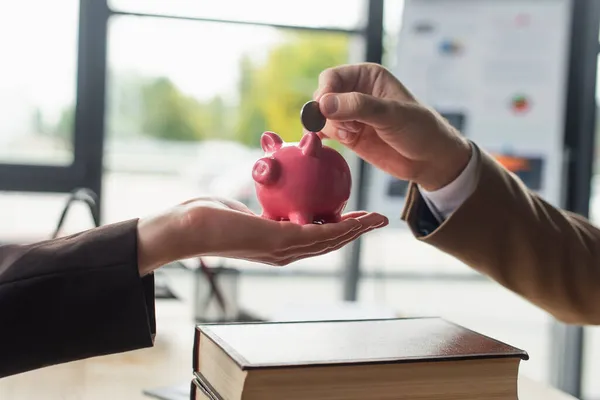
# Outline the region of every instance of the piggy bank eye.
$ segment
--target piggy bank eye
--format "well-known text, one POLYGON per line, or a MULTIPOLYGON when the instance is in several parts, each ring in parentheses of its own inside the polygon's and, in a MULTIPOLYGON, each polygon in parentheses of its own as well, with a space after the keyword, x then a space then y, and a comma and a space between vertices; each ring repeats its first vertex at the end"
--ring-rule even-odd
POLYGON ((283 141, 280 136, 273 132, 264 132, 261 137, 261 146, 263 150, 268 153, 271 153, 279 149, 283 146, 283 141))

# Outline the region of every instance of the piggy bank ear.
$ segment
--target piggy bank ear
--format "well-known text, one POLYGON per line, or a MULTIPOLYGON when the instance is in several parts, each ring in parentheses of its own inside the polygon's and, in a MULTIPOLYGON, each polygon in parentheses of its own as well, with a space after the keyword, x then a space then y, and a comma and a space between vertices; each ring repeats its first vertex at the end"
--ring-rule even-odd
POLYGON ((315 132, 309 132, 304 135, 301 140, 299 144, 300 149, 301 149, 303 154, 310 156, 315 156, 319 153, 322 148, 322 141, 315 132))
POLYGON ((283 144, 283 141, 280 136, 273 132, 264 132, 261 137, 261 146, 264 152, 271 153, 281 148, 283 144))

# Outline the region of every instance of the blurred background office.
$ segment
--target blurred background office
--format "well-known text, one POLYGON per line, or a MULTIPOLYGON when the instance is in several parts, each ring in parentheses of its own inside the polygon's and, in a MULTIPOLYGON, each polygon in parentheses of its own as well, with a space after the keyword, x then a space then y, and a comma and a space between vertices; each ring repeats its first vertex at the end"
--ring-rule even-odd
MULTIPOLYGON (((238 199, 259 213, 249 170, 261 153, 258 141, 263 130, 277 131, 286 141, 298 141, 302 132, 299 117, 301 105, 312 98, 320 71, 330 66, 363 61, 382 62, 414 92, 518 174, 530 188, 557 205, 579 212, 600 224, 600 178, 596 161, 596 82, 600 17, 599 2, 590 0, 306 0, 294 3, 274 0, 54 0, 4 0, 0 7, 0 242, 25 243, 52 237, 65 206, 76 188, 88 188, 87 202, 73 202, 58 235, 63 235, 94 227, 94 215, 104 224, 146 215, 199 195, 210 194, 238 199)), ((297 319, 439 315, 529 351, 531 357, 520 369, 527 376, 553 385, 585 399, 600 399, 600 329, 558 325, 550 316, 448 256, 415 240, 399 219, 407 186, 369 168, 338 145, 352 166, 355 185, 351 207, 383 212, 393 220, 391 226, 339 251, 280 269, 232 260, 206 259, 206 266, 220 272, 218 282, 235 307, 233 316, 214 311, 209 287, 195 259, 168 266, 157 273, 157 348, 66 366, 56 366, 0 381, 0 398, 121 399, 144 398, 144 390, 188 381, 191 365, 191 338, 195 321, 224 318, 297 319)))

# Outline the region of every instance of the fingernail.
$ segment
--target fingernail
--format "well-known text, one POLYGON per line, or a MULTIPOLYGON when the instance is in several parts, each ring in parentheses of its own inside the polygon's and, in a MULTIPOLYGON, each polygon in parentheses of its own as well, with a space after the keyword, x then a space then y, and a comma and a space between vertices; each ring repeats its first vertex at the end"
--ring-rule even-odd
POLYGON ((313 94, 313 99, 317 101, 319 101, 322 96, 322 89, 318 88, 313 94))
POLYGON ((389 222, 388 218, 384 216, 380 216, 380 222, 375 226, 377 227, 381 227, 387 225, 389 222))
POLYGON ((338 130, 337 135, 339 139, 339 140, 343 141, 347 141, 349 137, 349 132, 345 130, 338 130))
POLYGON ((361 130, 361 126, 359 126, 355 121, 351 121, 349 122, 345 122, 343 123, 344 129, 350 132, 355 133, 359 132, 361 130))
POLYGON ((330 95, 325 97, 320 100, 320 104, 323 108, 323 112, 328 116, 330 116, 335 113, 338 109, 338 100, 337 96, 333 95, 330 95))

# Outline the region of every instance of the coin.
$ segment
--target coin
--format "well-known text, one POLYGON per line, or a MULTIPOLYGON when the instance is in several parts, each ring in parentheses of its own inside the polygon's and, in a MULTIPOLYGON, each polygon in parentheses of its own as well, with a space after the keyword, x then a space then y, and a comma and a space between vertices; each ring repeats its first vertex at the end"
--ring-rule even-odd
POLYGON ((326 119, 321 112, 317 101, 309 101, 302 107, 301 112, 301 120, 302 124, 306 129, 307 131, 316 133, 321 131, 325 127, 326 119))

